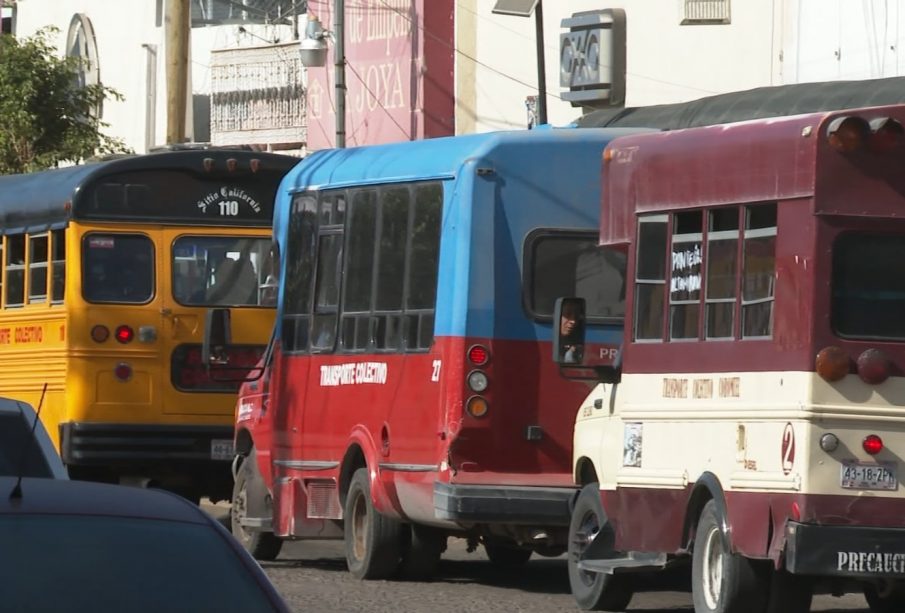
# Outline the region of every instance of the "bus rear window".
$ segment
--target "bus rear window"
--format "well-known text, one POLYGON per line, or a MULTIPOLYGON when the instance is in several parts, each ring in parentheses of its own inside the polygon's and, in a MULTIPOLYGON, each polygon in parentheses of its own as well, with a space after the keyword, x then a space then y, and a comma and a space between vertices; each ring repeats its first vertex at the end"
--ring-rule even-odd
POLYGON ((866 234, 845 234, 836 240, 833 253, 832 302, 832 322, 834 330, 839 336, 856 338, 905 339, 905 320, 902 316, 905 311, 905 236, 866 234))
POLYGON ((531 314, 538 320, 551 319, 556 298, 567 296, 576 296, 586 299, 586 313, 589 318, 623 318, 625 306, 625 275, 626 259, 623 253, 599 247, 595 233, 567 233, 541 230, 530 234, 526 244, 525 271, 526 302, 531 314))
POLYGON ((84 236, 83 243, 83 294, 86 301, 96 303, 132 303, 141 304, 149 302, 154 294, 154 245, 148 236, 133 234, 109 234, 91 233, 84 236))
POLYGON ((198 236, 183 236, 174 241, 172 259, 174 299, 181 304, 193 306, 273 306, 276 298, 274 280, 267 278, 270 268, 270 240, 261 238, 198 236))

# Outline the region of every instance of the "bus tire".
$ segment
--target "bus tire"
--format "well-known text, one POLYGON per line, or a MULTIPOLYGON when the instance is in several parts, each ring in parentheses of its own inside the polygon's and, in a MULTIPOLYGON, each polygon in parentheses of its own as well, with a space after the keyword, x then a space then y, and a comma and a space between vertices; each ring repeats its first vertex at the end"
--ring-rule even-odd
POLYGON ((692 573, 692 595, 696 613, 722 613, 759 612, 765 609, 769 583, 769 574, 759 572, 754 562, 738 554, 733 554, 728 534, 724 530, 725 519, 712 499, 704 506, 698 521, 693 548, 692 573))
POLYGON ((344 513, 344 541, 346 558, 348 569, 354 578, 364 580, 388 578, 395 574, 400 565, 403 524, 397 520, 381 515, 374 507, 371 500, 370 485, 367 468, 359 468, 353 475, 346 498, 344 513))
POLYGON ((399 573, 402 578, 410 580, 429 580, 434 575, 442 554, 446 547, 446 534, 438 529, 427 526, 412 524, 409 529, 402 528, 403 544, 399 573))
POLYGON ((523 566, 530 558, 533 552, 532 549, 518 546, 514 541, 502 538, 486 537, 483 541, 485 552, 492 563, 497 566, 505 568, 513 568, 523 566))
POLYGON ((255 531, 247 531, 242 525, 247 509, 249 472, 257 470, 255 449, 253 448, 237 472, 232 495, 230 513, 230 531, 236 539, 255 559, 267 561, 274 560, 279 554, 282 547, 283 541, 271 532, 255 531))
POLYGON ((614 534, 603 507, 598 483, 594 482, 584 486, 575 502, 569 527, 568 550, 568 575, 572 593, 579 607, 584 610, 607 611, 624 611, 632 600, 633 593, 624 576, 613 574, 592 572, 579 569, 578 565, 585 551, 593 540, 603 539, 608 549, 612 550, 614 542, 614 534))
POLYGON ((864 589, 864 595, 871 612, 876 613, 900 613, 905 611, 905 589, 901 586, 893 586, 882 591, 878 590, 876 586, 868 584, 864 589))

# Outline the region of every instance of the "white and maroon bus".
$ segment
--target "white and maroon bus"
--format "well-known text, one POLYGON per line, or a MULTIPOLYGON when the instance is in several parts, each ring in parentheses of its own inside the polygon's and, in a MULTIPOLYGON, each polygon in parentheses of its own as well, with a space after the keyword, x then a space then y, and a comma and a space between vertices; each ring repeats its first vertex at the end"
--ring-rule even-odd
MULTIPOLYGON (((598 384, 579 408, 574 435, 574 478, 582 490, 574 505, 570 530, 569 573, 574 596, 582 608, 622 610, 632 597, 627 571, 690 564, 695 612, 807 612, 813 591, 864 591, 872 611, 905 611, 905 493, 899 480, 905 434, 905 105, 803 115, 624 137, 612 142, 604 153, 601 247, 627 254, 626 316, 622 351, 613 368, 595 367, 598 384)), ((584 301, 565 297, 557 307, 579 312, 584 301)))

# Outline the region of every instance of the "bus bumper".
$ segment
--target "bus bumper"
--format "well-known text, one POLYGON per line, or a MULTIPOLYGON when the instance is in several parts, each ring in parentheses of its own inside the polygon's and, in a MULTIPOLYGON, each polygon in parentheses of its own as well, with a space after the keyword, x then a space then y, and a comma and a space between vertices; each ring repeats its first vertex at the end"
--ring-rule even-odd
POLYGON ((144 465, 176 461, 195 462, 222 462, 226 465, 232 458, 233 427, 228 426, 164 425, 91 423, 69 422, 60 425, 61 457, 66 464, 80 466, 107 466, 127 464, 144 465))
POLYGON ((794 574, 849 577, 871 579, 894 577, 905 578, 905 528, 885 528, 838 526, 826 526, 789 522, 786 528, 785 566, 788 571, 794 574))
POLYGON ((434 482, 434 510, 437 518, 462 523, 496 523, 553 526, 568 526, 570 521, 570 502, 577 490, 573 488, 466 485, 459 485, 434 482))

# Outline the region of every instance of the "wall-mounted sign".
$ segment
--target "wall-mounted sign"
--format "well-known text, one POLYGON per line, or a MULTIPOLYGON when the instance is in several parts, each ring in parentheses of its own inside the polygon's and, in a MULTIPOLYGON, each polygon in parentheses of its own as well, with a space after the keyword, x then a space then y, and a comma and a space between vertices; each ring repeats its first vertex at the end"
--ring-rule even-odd
POLYGON ((569 18, 561 20, 561 26, 570 30, 560 35, 560 85, 568 90, 561 93, 562 98, 571 102, 573 106, 597 107, 623 105, 625 98, 626 47, 626 29, 625 12, 620 8, 575 13, 569 18))

